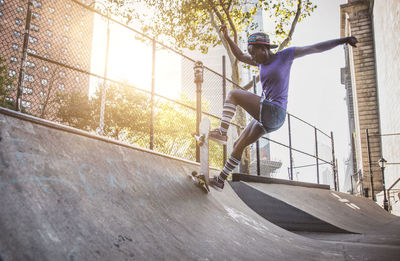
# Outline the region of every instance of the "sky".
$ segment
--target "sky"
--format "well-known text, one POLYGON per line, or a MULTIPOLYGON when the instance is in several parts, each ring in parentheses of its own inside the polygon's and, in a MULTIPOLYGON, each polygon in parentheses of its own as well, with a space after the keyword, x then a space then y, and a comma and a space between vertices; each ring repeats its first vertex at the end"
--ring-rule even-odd
MULTIPOLYGON (((338 159, 339 183, 343 185, 345 162, 350 152, 347 112, 345 97, 345 88, 340 82, 340 68, 345 66, 343 46, 339 46, 329 51, 300 58, 294 61, 291 72, 289 95, 288 111, 315 126, 326 133, 334 132, 336 158, 338 159)), ((151 46, 139 42, 129 30, 111 24, 111 38, 109 52, 108 78, 127 81, 136 86, 147 89, 151 86, 151 46)), ((313 2, 318 6, 309 18, 298 24, 292 38, 291 46, 303 46, 340 37, 340 4, 344 4, 347 0, 314 0, 313 2)), ((179 56, 165 51, 158 51, 156 67, 157 75, 156 86, 157 92, 171 98, 178 98, 181 86, 181 61, 179 56)), ((94 31, 92 70, 101 76, 104 71, 106 24, 104 19, 96 17, 94 31)), ((295 145, 304 148, 310 153, 314 153, 313 133, 309 128, 302 138, 302 131, 295 132, 297 136, 293 137, 295 145)), ((287 178, 286 167, 282 167, 281 173, 276 177, 287 178)), ((313 163, 310 159, 304 160, 304 164, 301 159, 295 162, 299 165, 313 163)), ((310 177, 303 180, 314 182, 315 177, 310 177)), ((274 158, 281 157, 276 150, 274 158)), ((282 152, 285 156, 284 162, 287 157, 287 152, 282 152)), ((284 130, 273 135, 281 135, 284 130)), ((329 143, 328 139, 321 142, 329 143)), ((191 74, 192 68, 188 68, 191 74)))
MULTIPOLYGON (((300 58, 294 61, 291 73, 288 110, 297 116, 313 124, 323 131, 328 133, 332 131, 334 136, 335 144, 335 153, 338 160, 339 176, 339 184, 343 184, 344 176, 345 161, 348 157, 350 153, 347 108, 345 98, 346 94, 344 86, 340 81, 340 68, 345 67, 344 52, 343 46, 341 45, 329 51, 300 58)), ((315 0, 317 7, 311 16, 297 26, 292 39, 292 46, 304 46, 340 37, 340 5, 347 2, 344 0, 315 0)))

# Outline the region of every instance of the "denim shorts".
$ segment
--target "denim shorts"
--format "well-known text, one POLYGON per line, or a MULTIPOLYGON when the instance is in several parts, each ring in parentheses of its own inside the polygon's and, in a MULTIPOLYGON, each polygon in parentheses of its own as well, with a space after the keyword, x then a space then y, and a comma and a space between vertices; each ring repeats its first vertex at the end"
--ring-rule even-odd
POLYGON ((266 99, 264 99, 260 104, 260 115, 258 121, 260 125, 265 131, 266 133, 270 133, 279 129, 284 123, 286 116, 286 110, 279 106, 273 103, 266 99))

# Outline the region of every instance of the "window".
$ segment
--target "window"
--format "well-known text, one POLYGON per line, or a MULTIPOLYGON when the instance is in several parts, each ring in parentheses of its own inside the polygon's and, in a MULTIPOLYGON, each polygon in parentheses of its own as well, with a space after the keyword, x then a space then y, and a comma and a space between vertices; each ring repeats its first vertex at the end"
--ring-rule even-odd
POLYGON ((24 81, 33 82, 34 82, 34 76, 27 74, 25 74, 24 77, 24 81))
POLYGON ((66 4, 66 8, 69 9, 71 9, 71 5, 70 4, 66 4))
POLYGON ((36 1, 34 0, 33 3, 34 6, 39 8, 43 5, 42 4, 40 1, 36 1))
POLYGON ((68 42, 68 38, 64 36, 63 38, 63 42, 66 43, 68 42))
POLYGON ((2 18, 3 14, 0 10, 0 20, 2 18))
POLYGON ((36 13, 32 12, 32 17, 37 20, 40 20, 40 15, 36 13))
POLYGON ((42 90, 40 93, 40 96, 42 99, 46 97, 46 92, 45 94, 42 90))
POLYGON ((45 86, 47 85, 48 81, 46 79, 42 79, 41 82, 42 85, 45 86))
POLYGON ((46 30, 46 34, 48 37, 52 37, 52 32, 50 30, 46 30))
POLYGON ((80 78, 79 80, 79 76, 76 76, 75 78, 76 82, 79 82, 80 78))
POLYGON ((64 28, 65 31, 69 31, 69 26, 65 25, 64 28))
POLYGON ((17 44, 12 44, 12 49, 16 51, 18 51, 19 47, 19 45, 17 44))
POLYGON ((31 108, 31 102, 27 101, 22 101, 22 106, 26 108, 31 108))
POLYGON ((18 26, 22 25, 22 20, 20 19, 16 19, 15 22, 18 26))
POLYGON ((45 53, 44 58, 49 59, 50 59, 50 57, 47 53, 46 55, 45 53))
POLYGON ((12 77, 16 75, 16 71, 14 70, 9 70, 9 76, 12 77))
POLYGON ((66 76, 64 72, 60 72, 59 75, 62 79, 63 78, 66 76))
POLYGON ((18 59, 17 58, 12 56, 13 57, 10 57, 11 64, 12 63, 17 63, 18 61, 18 59))
POLYGON ((0 6, 4 6, 4 0, 0 0, 0 6))
POLYGON ((62 48, 62 53, 66 55, 68 53, 66 48, 62 48))
POLYGON ((28 88, 24 87, 23 90, 23 94, 32 94, 33 92, 34 91, 30 88, 28 88))
POLYGON ((17 7, 17 11, 18 13, 23 14, 24 12, 24 8, 22 7, 17 7))
POLYGON ((13 102, 13 98, 9 97, 7 97, 4 99, 8 102, 13 102))
POLYGON ((49 71, 49 68, 47 66, 43 66, 42 69, 44 73, 45 71, 45 73, 49 71))
POLYGON ((36 44, 38 43, 38 39, 34 37, 30 36, 29 37, 29 42, 36 44))
POLYGON ((64 84, 60 83, 59 82, 58 87, 60 90, 64 90, 64 86, 65 88, 64 84))
POLYGON ((20 38, 21 37, 21 33, 17 31, 14 31, 13 34, 15 38, 20 38))
POLYGON ((34 68, 35 67, 35 63, 27 61, 26 62, 26 66, 30 68, 34 68))
POLYGON ((8 85, 7 88, 9 90, 14 90, 14 86, 12 85, 8 85))
POLYGON ((39 27, 35 25, 31 24, 30 27, 31 30, 38 32, 39 31, 39 27))
POLYGON ((55 11, 55 9, 51 7, 49 7, 49 11, 50 13, 54 13, 55 11))
POLYGON ((45 48, 50 48, 51 46, 51 44, 47 42, 45 44, 45 48))
POLYGON ((66 62, 63 58, 62 60, 61 58, 60 63, 65 64, 66 64, 66 62))
POLYGON ((35 54, 36 55, 37 54, 35 50, 27 48, 27 52, 31 54, 35 54))
POLYGON ((67 21, 70 22, 71 20, 71 16, 67 14, 65 16, 67 21))
POLYGON ((52 19, 48 19, 48 24, 51 25, 53 24, 53 20, 52 19))

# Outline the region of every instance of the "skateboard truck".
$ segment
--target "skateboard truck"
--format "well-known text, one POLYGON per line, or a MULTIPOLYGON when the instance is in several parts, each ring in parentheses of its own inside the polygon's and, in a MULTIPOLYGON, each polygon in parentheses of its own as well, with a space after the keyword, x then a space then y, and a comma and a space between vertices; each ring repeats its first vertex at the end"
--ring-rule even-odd
POLYGON ((197 142, 199 146, 202 146, 203 145, 205 140, 205 135, 203 134, 204 135, 200 135, 192 134, 192 136, 196 139, 196 143, 197 142))

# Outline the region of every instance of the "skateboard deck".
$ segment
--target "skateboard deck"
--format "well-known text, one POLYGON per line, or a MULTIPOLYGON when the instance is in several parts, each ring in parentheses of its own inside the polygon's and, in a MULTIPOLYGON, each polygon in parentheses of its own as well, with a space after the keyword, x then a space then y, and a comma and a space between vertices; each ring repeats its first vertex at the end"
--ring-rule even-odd
POLYGON ((208 192, 210 192, 209 186, 209 143, 208 136, 210 129, 210 121, 208 117, 204 117, 201 122, 199 128, 199 135, 194 135, 196 141, 200 148, 200 174, 195 171, 192 172, 192 176, 197 183, 197 184, 204 188, 208 192))

